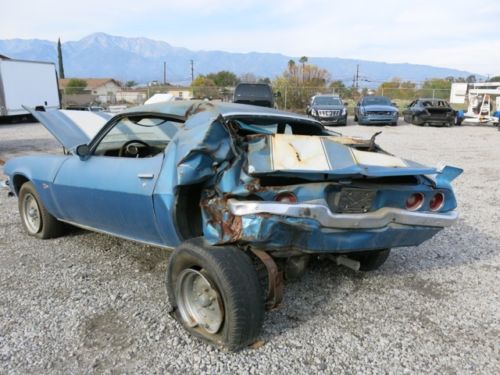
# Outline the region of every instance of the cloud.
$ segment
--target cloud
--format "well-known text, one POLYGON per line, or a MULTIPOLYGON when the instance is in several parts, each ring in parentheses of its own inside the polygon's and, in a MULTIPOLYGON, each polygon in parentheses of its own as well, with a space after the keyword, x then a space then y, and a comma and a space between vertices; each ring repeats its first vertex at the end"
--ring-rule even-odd
POLYGON ((117 1, 87 0, 83 2, 62 3, 56 0, 11 2, 0 14, 0 38, 44 38, 54 40, 61 36, 63 40, 75 40, 97 31, 126 36, 143 36, 166 41, 173 45, 196 49, 244 52, 256 51, 281 53, 294 56, 306 56, 348 57, 393 62, 408 62, 460 68, 485 74, 500 73, 500 32, 498 26, 500 15, 498 0, 484 0, 472 6, 469 0, 442 0, 396 1, 386 0, 368 1, 288 0, 284 3, 259 0, 200 0, 169 1, 153 0, 145 2, 125 0, 117 1))

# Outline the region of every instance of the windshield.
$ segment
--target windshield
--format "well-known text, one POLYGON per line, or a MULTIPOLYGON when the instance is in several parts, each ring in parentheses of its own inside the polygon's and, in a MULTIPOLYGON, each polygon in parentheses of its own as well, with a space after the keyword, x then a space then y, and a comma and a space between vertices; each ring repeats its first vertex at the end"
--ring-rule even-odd
POLYGON ((377 96, 372 96, 368 97, 365 97, 363 100, 363 105, 387 105, 391 106, 392 105, 390 101, 387 97, 377 96))
POLYGON ((314 98, 313 104, 316 105, 325 105, 340 106, 343 104, 342 103, 339 98, 335 97, 323 96, 318 97, 314 98))

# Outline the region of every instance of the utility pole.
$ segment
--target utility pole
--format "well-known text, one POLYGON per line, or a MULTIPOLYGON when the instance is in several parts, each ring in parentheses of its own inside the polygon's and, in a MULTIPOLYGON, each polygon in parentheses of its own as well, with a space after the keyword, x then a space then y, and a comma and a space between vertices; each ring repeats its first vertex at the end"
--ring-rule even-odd
POLYGON ((191 58, 190 62, 191 66, 191 84, 194 80, 194 62, 191 58))
POLYGON ((164 67, 163 78, 164 84, 165 86, 167 82, 166 81, 166 63, 164 60, 164 67))
POLYGON ((359 84, 359 64, 357 64, 356 73, 355 81, 357 82, 355 84, 356 90, 358 90, 359 84))

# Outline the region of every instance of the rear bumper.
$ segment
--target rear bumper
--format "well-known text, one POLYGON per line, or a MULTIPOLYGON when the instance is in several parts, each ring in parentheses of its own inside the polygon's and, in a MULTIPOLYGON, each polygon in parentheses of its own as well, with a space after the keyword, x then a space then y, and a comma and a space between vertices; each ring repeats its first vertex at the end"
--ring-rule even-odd
POLYGON ((437 115, 433 115, 421 114, 417 116, 418 121, 421 123, 428 123, 434 125, 446 124, 453 123, 454 121, 454 114, 450 113, 450 114, 443 115, 441 114, 437 115))
POLYGON ((298 218, 314 219, 320 223, 322 227, 338 229, 371 229, 382 228, 392 223, 404 225, 435 227, 441 228, 450 226, 458 219, 458 213, 454 211, 443 213, 436 213, 409 211, 408 210, 388 207, 380 209, 376 211, 365 213, 333 213, 327 206, 320 204, 292 204, 273 202, 247 201, 239 201, 231 198, 228 202, 228 206, 231 213, 236 216, 240 216, 262 214, 268 214, 298 218))
MULTIPOLYGON (((281 251, 294 250, 306 253, 348 253, 406 246, 416 246, 429 239, 445 227, 456 221, 458 214, 454 211, 442 214, 428 214, 411 212, 404 210, 388 208, 364 214, 333 214, 326 206, 309 204, 290 204, 270 202, 253 202, 230 199, 228 203, 229 212, 239 221, 237 236, 233 236, 230 240, 248 244, 271 251, 281 251)), ((230 242, 218 236, 211 240, 215 243, 230 242)))

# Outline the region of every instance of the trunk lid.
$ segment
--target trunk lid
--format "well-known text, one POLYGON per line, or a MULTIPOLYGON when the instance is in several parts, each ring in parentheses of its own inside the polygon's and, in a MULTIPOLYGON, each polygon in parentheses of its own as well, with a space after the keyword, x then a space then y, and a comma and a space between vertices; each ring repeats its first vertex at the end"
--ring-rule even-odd
POLYGON ((362 151, 348 145, 354 140, 335 136, 310 136, 283 134, 275 134, 271 135, 255 135, 249 137, 248 168, 248 174, 255 175, 288 173, 299 174, 323 174, 339 176, 365 176, 372 177, 418 175, 425 175, 438 173, 436 169, 390 155, 378 152, 362 151))

